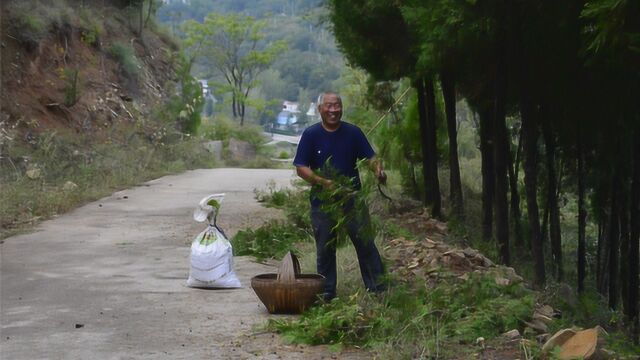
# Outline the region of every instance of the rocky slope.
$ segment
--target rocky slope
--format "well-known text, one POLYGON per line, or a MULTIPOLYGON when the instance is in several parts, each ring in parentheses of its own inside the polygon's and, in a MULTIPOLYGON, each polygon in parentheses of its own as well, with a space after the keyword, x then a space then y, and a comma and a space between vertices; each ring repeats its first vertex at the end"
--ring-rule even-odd
POLYGON ((119 124, 142 124, 166 96, 175 72, 174 55, 177 47, 168 36, 154 29, 152 19, 139 35, 136 15, 130 7, 115 7, 114 2, 96 1, 70 1, 66 2, 2 1, 1 46, 1 73, 0 118, 4 135, 8 134, 8 129, 20 129, 19 134, 27 140, 44 130, 68 128, 80 133, 100 135, 119 124))

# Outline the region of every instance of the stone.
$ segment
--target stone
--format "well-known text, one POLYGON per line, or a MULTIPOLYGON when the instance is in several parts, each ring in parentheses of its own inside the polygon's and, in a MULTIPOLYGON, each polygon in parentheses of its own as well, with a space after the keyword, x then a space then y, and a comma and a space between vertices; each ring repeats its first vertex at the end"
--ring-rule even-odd
POLYGON ((40 169, 38 168, 32 168, 26 171, 26 176, 30 179, 34 180, 39 179, 42 175, 42 173, 40 169))
POLYGON ((517 329, 513 329, 504 333, 503 336, 511 340, 518 338, 522 335, 520 333, 517 329))
POLYGON ((536 336, 536 342, 537 340, 538 344, 542 344, 546 342, 549 339, 550 335, 549 333, 545 333, 536 336))
POLYGON ((536 310, 536 312, 541 314, 545 316, 550 318, 554 317, 555 313, 556 313, 554 309, 551 306, 547 305, 543 305, 536 310))
POLYGON ((533 319, 539 320, 546 324, 552 323, 553 319, 547 316, 536 311, 533 316, 533 319))
POLYGON ((530 328, 536 331, 537 334, 540 334, 548 332, 548 327, 544 322, 537 320, 533 320, 529 322, 525 322, 525 326, 526 325, 530 328))
POLYGON ((212 141, 204 142, 203 146, 204 146, 206 150, 213 154, 215 160, 217 161, 221 161, 222 157, 223 148, 223 144, 221 140, 216 140, 212 141))
POLYGON ((71 181, 67 181, 63 186, 63 190, 66 191, 72 191, 78 188, 78 185, 71 181))
POLYGON ((254 146, 247 142, 231 138, 229 141, 228 149, 229 151, 229 159, 238 162, 251 160, 256 157, 256 150, 254 146))

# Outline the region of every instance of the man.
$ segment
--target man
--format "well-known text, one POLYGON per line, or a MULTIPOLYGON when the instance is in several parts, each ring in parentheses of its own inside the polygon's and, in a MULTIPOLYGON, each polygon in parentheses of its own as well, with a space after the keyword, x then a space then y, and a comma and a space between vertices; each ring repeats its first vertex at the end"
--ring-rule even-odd
MULTIPOLYGON (((336 234, 333 230, 336 220, 323 210, 323 203, 330 200, 321 200, 320 191, 335 189, 336 176, 350 178, 353 190, 359 190, 361 186, 357 165, 358 160, 367 159, 379 182, 384 184, 386 177, 381 162, 375 157, 375 153, 364 134, 357 126, 341 121, 342 113, 342 101, 339 95, 333 92, 325 92, 318 97, 318 108, 322 121, 307 128, 302 134, 294 161, 298 175, 312 185, 311 194, 311 218, 316 242, 317 258, 317 271, 326 278, 324 300, 330 300, 336 296, 337 275, 336 270, 336 234)), ((344 205, 344 212, 357 212, 356 216, 347 217, 346 229, 357 253, 362 278, 368 291, 379 292, 385 290, 380 278, 384 272, 381 257, 375 245, 373 233, 363 230, 370 226, 368 208, 355 208, 353 198, 344 205)))

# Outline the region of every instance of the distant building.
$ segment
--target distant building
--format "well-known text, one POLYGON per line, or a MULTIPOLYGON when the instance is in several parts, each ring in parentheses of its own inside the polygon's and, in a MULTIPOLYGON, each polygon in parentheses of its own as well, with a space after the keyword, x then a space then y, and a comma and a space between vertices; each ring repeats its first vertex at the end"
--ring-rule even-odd
POLYGON ((298 113, 300 112, 298 108, 299 106, 298 102, 284 101, 282 110, 285 111, 287 111, 291 113, 298 113))
POLYGON ((208 80, 203 79, 199 79, 198 81, 200 84, 202 90, 202 94, 204 98, 211 94, 210 89, 208 85, 208 80))
POLYGON ((202 94, 204 102, 204 107, 203 105, 202 111, 206 116, 210 116, 213 114, 215 105, 219 102, 218 101, 212 92, 208 84, 208 80, 202 79, 198 79, 198 81, 202 90, 202 94))
POLYGON ((301 119, 300 115, 301 113, 299 109, 299 103, 290 101, 284 101, 282 106, 282 110, 277 115, 274 123, 272 123, 272 130, 276 130, 280 132, 293 133, 297 133, 302 130, 303 125, 300 120, 301 119))
POLYGON ((298 116, 293 113, 287 110, 283 110, 277 115, 276 122, 276 129, 284 131, 292 131, 294 127, 298 122, 298 116))
POLYGON ((168 4, 176 3, 180 3, 189 5, 190 4, 190 0, 162 0, 163 4, 167 5, 168 4))

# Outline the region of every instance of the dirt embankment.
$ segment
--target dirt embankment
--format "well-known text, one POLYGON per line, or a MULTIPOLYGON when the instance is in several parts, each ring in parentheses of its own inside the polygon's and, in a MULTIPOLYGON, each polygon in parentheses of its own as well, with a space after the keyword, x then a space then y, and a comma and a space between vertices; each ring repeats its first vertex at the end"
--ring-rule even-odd
POLYGON ((0 122, 6 135, 9 129, 19 129, 18 134, 28 141, 42 131, 52 129, 60 130, 67 129, 101 138, 118 128, 133 124, 144 127, 144 120, 167 95, 168 86, 175 75, 173 54, 178 47, 168 37, 153 29, 151 20, 139 35, 138 24, 130 9, 114 7, 119 2, 89 1, 46 2, 34 1, 10 1, 2 1, 1 44, 1 69, 0 122))

